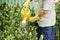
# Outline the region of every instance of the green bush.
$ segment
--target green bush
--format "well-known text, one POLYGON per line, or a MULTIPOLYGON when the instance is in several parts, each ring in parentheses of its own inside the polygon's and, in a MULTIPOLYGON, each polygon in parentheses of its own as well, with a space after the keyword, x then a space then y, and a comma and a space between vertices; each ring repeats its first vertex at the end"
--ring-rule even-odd
MULTIPOLYGON (((26 26, 22 27, 24 26, 20 24, 21 20, 21 18, 20 13, 22 8, 18 6, 20 5, 16 4, 18 5, 13 4, 9 5, 5 3, 4 3, 0 5, 0 40, 37 40, 37 36, 35 35, 37 35, 36 31, 36 27, 34 25, 30 25, 30 24, 29 22, 26 26)), ((56 20, 57 18, 56 24, 56 28, 55 26, 56 30, 56 36, 55 40, 60 40, 60 1, 57 3, 56 4, 55 8, 56 6, 56 16, 57 14, 56 20)), ((32 10, 34 9, 29 9, 31 10, 31 13, 35 12, 32 10)), ((33 16, 35 15, 33 14, 32 14, 33 16)))
MULTIPOLYGON (((28 24, 25 26, 20 24, 21 20, 21 18, 20 13, 22 8, 19 7, 17 3, 17 5, 13 4, 12 4, 8 6, 8 4, 4 3, 0 5, 0 40, 37 40, 37 36, 35 35, 37 35, 36 31, 36 27, 34 25, 30 25, 30 23, 26 23, 28 24)), ((32 11, 31 12, 32 14, 32 11)))
POLYGON ((60 0, 58 3, 57 2, 55 7, 56 9, 56 16, 57 14, 56 21, 56 40, 60 40, 60 0))

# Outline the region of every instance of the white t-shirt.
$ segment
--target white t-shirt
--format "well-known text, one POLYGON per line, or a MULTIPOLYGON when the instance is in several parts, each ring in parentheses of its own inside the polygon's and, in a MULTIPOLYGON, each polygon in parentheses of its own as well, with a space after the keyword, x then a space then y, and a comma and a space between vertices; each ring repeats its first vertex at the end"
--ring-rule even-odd
POLYGON ((54 0, 34 0, 34 6, 35 14, 37 14, 42 10, 49 10, 47 14, 42 17, 38 22, 39 26, 42 27, 54 26, 56 21, 56 15, 54 5, 54 0))

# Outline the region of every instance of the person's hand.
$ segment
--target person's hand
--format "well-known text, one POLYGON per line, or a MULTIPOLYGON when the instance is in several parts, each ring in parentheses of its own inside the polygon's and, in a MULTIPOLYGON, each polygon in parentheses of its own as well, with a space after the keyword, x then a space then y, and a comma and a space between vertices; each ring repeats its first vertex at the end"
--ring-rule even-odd
POLYGON ((37 15, 33 17, 30 17, 28 21, 30 22, 34 22, 40 19, 41 18, 37 15))
POLYGON ((29 22, 34 22, 34 20, 35 22, 34 17, 30 17, 28 21, 29 22))

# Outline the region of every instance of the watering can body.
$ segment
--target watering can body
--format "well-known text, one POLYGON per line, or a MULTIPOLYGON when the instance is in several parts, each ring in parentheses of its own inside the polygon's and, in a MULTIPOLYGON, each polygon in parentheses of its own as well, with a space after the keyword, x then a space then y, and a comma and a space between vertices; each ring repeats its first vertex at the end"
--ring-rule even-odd
POLYGON ((29 8, 28 5, 30 1, 31 0, 26 0, 26 1, 23 6, 23 10, 22 8, 21 13, 22 20, 29 21, 29 22, 33 22, 39 19, 39 16, 37 15, 33 17, 31 17, 31 13, 29 8))

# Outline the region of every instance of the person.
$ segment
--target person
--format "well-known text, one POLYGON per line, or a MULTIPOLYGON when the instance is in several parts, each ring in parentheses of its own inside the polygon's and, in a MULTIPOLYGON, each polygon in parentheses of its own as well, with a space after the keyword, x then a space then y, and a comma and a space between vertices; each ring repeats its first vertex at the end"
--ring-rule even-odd
MULTIPOLYGON (((43 40, 54 40, 55 38, 55 26, 54 28, 56 21, 56 14, 54 5, 54 3, 55 5, 54 0, 34 0, 34 4, 33 7, 34 5, 35 14, 39 16, 40 20, 39 18, 39 21, 37 21, 39 27, 37 29, 38 36, 37 34, 38 40, 40 39, 40 37, 41 33, 44 37, 43 40)), ((34 22, 34 21, 33 17, 31 21, 34 22)), ((37 24, 36 23, 36 25, 37 25, 37 24)))

